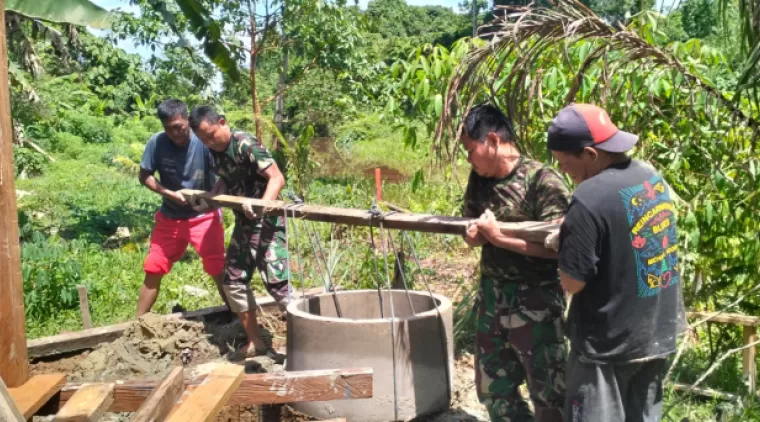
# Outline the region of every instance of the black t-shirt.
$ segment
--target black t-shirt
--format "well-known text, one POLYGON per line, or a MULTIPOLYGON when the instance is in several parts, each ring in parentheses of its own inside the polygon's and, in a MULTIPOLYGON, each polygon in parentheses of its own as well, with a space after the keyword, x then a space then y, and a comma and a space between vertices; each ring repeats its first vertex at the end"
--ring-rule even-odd
POLYGON ((583 358, 601 363, 622 363, 665 355, 674 351, 677 335, 686 327, 681 290, 681 279, 677 260, 678 246, 675 209, 669 193, 669 187, 658 173, 648 165, 634 159, 610 167, 579 185, 575 192, 560 232, 559 268, 574 279, 584 282, 586 287, 572 298, 568 320, 569 336, 572 348, 583 358))

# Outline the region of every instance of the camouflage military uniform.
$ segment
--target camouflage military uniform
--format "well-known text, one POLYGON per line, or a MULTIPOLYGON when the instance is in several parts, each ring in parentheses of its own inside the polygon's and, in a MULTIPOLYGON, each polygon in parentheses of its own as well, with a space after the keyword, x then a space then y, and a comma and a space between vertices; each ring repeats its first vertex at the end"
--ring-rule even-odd
MULTIPOLYGON (((240 211, 235 210, 235 226, 225 258, 225 284, 249 284, 255 267, 259 272, 269 294, 278 301, 287 298, 289 286, 289 275, 288 258, 283 217, 266 217, 250 220, 240 211)), ((223 152, 212 151, 216 172, 226 185, 228 194, 251 198, 261 198, 265 192, 268 180, 260 174, 275 162, 266 147, 253 136, 244 132, 233 132, 231 141, 227 150, 223 152)))
MULTIPOLYGON (((476 364, 476 388, 480 399, 487 407, 492 421, 561 421, 565 390, 564 376, 567 352, 563 332, 563 315, 565 297, 558 280, 556 260, 529 257, 487 244, 482 247, 481 276, 477 305, 476 364), (517 389, 525 380, 535 409, 535 417, 517 389)), ((563 216, 569 204, 570 194, 564 181, 555 170, 527 158, 521 158, 513 172, 504 179, 482 178, 472 171, 465 194, 463 214, 468 217, 478 217, 487 209, 491 210, 498 221, 507 222, 554 220, 563 216)))

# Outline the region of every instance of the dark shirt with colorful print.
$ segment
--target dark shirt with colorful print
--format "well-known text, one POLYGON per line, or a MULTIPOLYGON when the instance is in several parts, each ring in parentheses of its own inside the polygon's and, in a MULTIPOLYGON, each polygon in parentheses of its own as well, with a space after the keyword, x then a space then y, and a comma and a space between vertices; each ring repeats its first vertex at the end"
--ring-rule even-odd
POLYGON ((572 348, 582 359, 599 363, 623 363, 662 357, 675 351, 677 335, 686 327, 678 255, 677 211, 666 182, 651 166, 636 160, 629 160, 611 166, 578 186, 575 192, 560 232, 559 268, 571 277, 584 283, 584 288, 573 296, 568 317, 568 335, 572 348))
MULTIPOLYGON (((556 170, 539 162, 521 156, 514 170, 504 178, 484 178, 471 171, 464 198, 463 215, 467 217, 478 218, 489 208, 499 222, 549 221, 562 218, 567 210, 570 198, 570 192, 564 180, 556 170)), ((481 262, 481 277, 490 277, 502 282, 517 282, 535 284, 558 283, 557 264, 556 260, 528 256, 489 244, 485 244, 482 251, 481 262)))

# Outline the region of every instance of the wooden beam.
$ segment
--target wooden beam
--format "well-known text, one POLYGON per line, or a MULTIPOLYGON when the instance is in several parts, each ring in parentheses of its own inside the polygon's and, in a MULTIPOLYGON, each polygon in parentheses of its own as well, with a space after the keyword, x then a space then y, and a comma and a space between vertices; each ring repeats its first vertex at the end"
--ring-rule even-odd
MULTIPOLYGON (((27 341, 28 355, 33 358, 52 356, 65 353, 94 348, 99 344, 105 342, 110 342, 122 336, 124 330, 130 326, 133 321, 75 332, 61 334, 27 341)), ((180 318, 192 320, 220 315, 229 312, 227 306, 221 305, 198 310, 166 315, 165 318, 180 318)), ((276 301, 269 296, 256 298, 257 305, 265 312, 270 312, 278 309, 276 301)), ((324 292, 322 288, 314 288, 306 290, 306 297, 324 292)), ((293 298, 301 298, 301 292, 293 291, 293 298)))
POLYGON ((705 312, 688 311, 686 313, 688 318, 699 319, 704 319, 710 317, 709 323, 710 322, 733 324, 745 326, 760 326, 760 317, 731 313, 705 312))
MULTIPOLYGON (((359 226, 378 225, 379 221, 372 218, 371 213, 366 210, 309 205, 305 204, 297 207, 283 201, 267 201, 227 195, 218 195, 214 196, 204 191, 184 189, 179 192, 192 201, 199 199, 205 200, 213 205, 241 210, 241 205, 245 202, 250 202, 256 213, 262 215, 273 215, 282 216, 285 210, 292 206, 288 211, 288 215, 313 221, 345 224, 359 226)), ((472 218, 441 216, 407 213, 387 215, 382 221, 384 228, 434 233, 463 235, 472 218)), ((548 234, 559 229, 559 224, 544 222, 519 222, 515 223, 498 223, 502 232, 529 241, 543 244, 544 240, 548 234)))
POLYGON ((28 353, 30 357, 35 358, 49 356, 75 351, 94 348, 100 343, 112 341, 122 336, 124 330, 130 326, 131 322, 117 324, 70 333, 66 333, 27 341, 28 353))
POLYGON ((167 422, 210 422, 214 420, 219 412, 242 382, 244 377, 244 366, 232 364, 219 364, 178 408, 169 415, 167 422))
MULTIPOLYGON (((749 383, 749 392, 753 394, 756 390, 757 371, 756 360, 756 347, 753 346, 743 350, 743 369, 744 375, 748 377, 749 383)), ((744 326, 743 331, 744 345, 755 343, 757 340, 757 326, 744 326)))
MULTIPOLYGON (((242 382, 228 402, 229 406, 244 406, 270 404, 279 404, 309 401, 323 401, 372 398, 372 388, 373 372, 371 368, 359 368, 357 369, 344 369, 286 372, 282 374, 246 374, 242 382)), ((116 384, 114 402, 109 410, 111 412, 135 412, 154 390, 159 383, 142 381, 123 381, 116 384)), ((60 393, 57 404, 46 407, 41 414, 55 413, 58 407, 65 404, 82 385, 68 384, 60 393)), ((205 377, 185 381, 185 389, 199 385, 205 377)))
POLYGON ((714 399, 733 401, 739 397, 736 395, 731 393, 727 393, 717 390, 709 388, 703 388, 697 387, 690 389, 691 387, 689 385, 681 384, 672 384, 672 390, 684 393, 687 392, 693 395, 697 395, 714 399))
POLYGON ((16 405, 15 401, 11 396, 2 378, 0 378, 0 421, 7 422, 26 422, 20 411, 16 405))
MULTIPOLYGON (((18 224, 13 157, 13 137, 9 93, 7 48, 5 14, 0 12, 0 68, 0 293, 0 357, 0 376, 9 388, 17 387, 25 383, 29 378, 28 358, 26 347, 25 321, 18 224)), ((0 0, 0 10, 4 10, 4 0, 0 0)))
POLYGON ((103 383, 101 384, 89 384, 84 386, 78 390, 58 413, 54 419, 54 422, 94 422, 100 420, 100 418, 112 404, 114 399, 114 383, 103 383))
POLYGON ((10 389, 9 391, 21 413, 27 419, 31 418, 47 401, 62 389, 66 382, 66 375, 62 374, 46 374, 44 375, 35 375, 20 387, 10 389))
POLYGON ((147 422, 162 421, 166 419, 174 404, 178 400, 184 389, 183 368, 177 367, 166 377, 162 381, 158 386, 143 403, 133 416, 130 422, 147 422))

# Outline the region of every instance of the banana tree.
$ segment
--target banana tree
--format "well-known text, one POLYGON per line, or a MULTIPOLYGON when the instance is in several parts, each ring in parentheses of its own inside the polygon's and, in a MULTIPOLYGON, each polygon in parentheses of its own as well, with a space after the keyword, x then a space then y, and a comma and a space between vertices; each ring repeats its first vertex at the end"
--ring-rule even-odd
POLYGON ((21 69, 27 70, 35 78, 42 72, 40 61, 33 47, 33 38, 47 37, 52 44, 56 53, 62 58, 67 59, 68 55, 61 32, 49 23, 64 24, 70 39, 76 39, 76 26, 87 26, 101 29, 110 28, 115 15, 87 0, 6 0, 4 5, 6 26, 6 37, 9 43, 9 47, 18 52, 20 63, 10 63, 9 72, 12 84, 20 86, 22 90, 31 101, 35 101, 37 96, 21 69))

